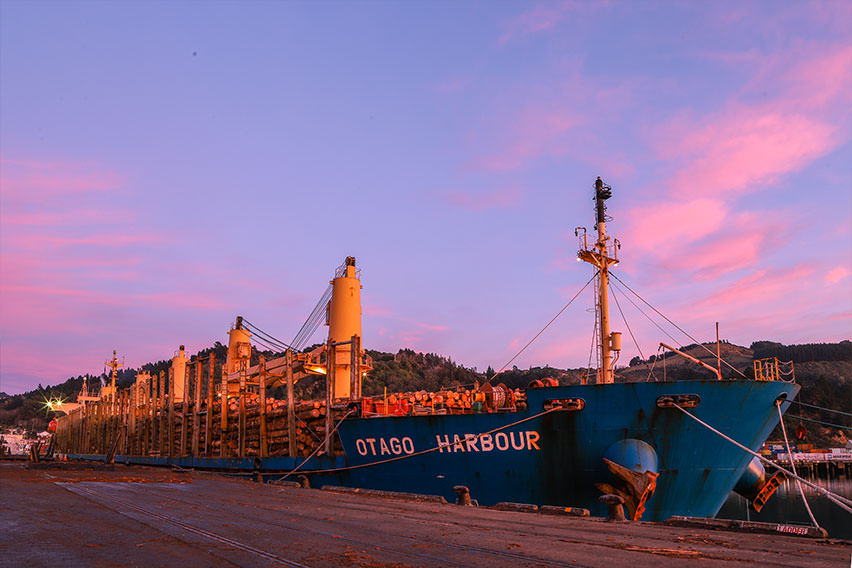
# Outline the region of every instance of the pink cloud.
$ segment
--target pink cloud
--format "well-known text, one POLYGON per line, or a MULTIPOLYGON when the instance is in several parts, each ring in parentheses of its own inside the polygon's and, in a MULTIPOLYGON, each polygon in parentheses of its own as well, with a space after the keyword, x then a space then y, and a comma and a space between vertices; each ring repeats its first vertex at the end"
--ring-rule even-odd
POLYGON ((415 322, 419 328, 431 331, 448 331, 449 327, 442 325, 423 323, 425 322, 415 322))
POLYGON ((686 243, 693 242, 716 232, 721 228, 729 211, 721 200, 710 198, 700 198, 689 201, 675 202, 663 202, 659 205, 643 206, 632 209, 625 217, 629 219, 624 242, 629 242, 632 247, 659 255, 668 253, 686 243))
POLYGON ((40 226, 80 225, 84 223, 99 222, 111 218, 125 220, 131 219, 136 215, 131 211, 84 211, 77 210, 70 212, 54 212, 41 211, 35 212, 2 212, 2 222, 7 225, 40 226))
MULTIPOLYGON (((92 355, 81 354, 78 350, 67 348, 60 344, 55 346, 51 357, 46 357, 43 348, 26 341, 12 339, 0 346, 4 354, 0 359, 0 376, 5 377, 4 384, 0 389, 13 388, 8 382, 8 377, 20 375, 36 378, 45 386, 57 384, 66 380, 69 376, 68 369, 80 369, 77 374, 83 374, 92 371, 92 355)), ((33 379, 25 378, 18 384, 14 385, 14 391, 20 392, 35 388, 36 384, 33 379)))
POLYGON ((778 305, 780 300, 786 297, 791 293, 801 289, 803 281, 812 277, 815 271, 815 267, 807 262, 789 268, 777 270, 763 269, 754 271, 727 285, 698 303, 698 306, 712 305, 725 306, 728 311, 744 307, 752 308, 766 303, 778 305))
MULTIPOLYGON (((843 320, 852 319, 852 311, 845 312, 834 314, 829 316, 828 319, 837 321, 838 320, 843 320)), ((848 335, 840 338, 838 339, 848 339, 848 335)))
POLYGON ((791 228, 796 223, 792 216, 778 211, 771 212, 745 212, 725 220, 724 226, 698 242, 682 241, 665 260, 659 263, 658 268, 667 272, 684 271, 694 275, 700 280, 714 279, 726 274, 745 269, 758 264, 761 257, 769 251, 781 248, 790 240, 791 228))
POLYGON ((68 287, 31 285, 25 286, 4 285, 0 287, 4 325, 8 337, 32 336, 45 338, 53 334, 85 334, 96 330, 97 325, 93 321, 93 315, 107 309, 130 305, 128 300, 94 291, 89 291, 68 287))
POLYGON ((0 184, 7 199, 25 198, 31 200, 38 196, 44 197, 53 195, 108 191, 120 188, 124 181, 116 172, 88 163, 71 163, 43 162, 2 159, 0 163, 0 184))
POLYGON ((653 131, 651 147, 657 158, 667 161, 670 173, 652 185, 667 188, 675 202, 655 207, 641 207, 633 210, 624 240, 657 258, 662 269, 690 271, 698 278, 712 278, 754 266, 766 251, 788 242, 796 226, 788 212, 744 212, 732 204, 743 195, 766 190, 784 178, 802 170, 849 141, 852 97, 852 48, 845 44, 818 48, 807 46, 799 52, 764 54, 752 51, 715 57, 732 65, 743 68, 755 77, 742 91, 728 100, 718 111, 702 116, 687 110, 675 114, 668 123, 653 131), (774 93, 767 100, 765 92, 774 93))
POLYGON ((487 192, 468 193, 458 192, 452 192, 445 194, 444 198, 450 203, 458 207, 472 211, 481 211, 493 208, 501 208, 510 207, 516 205, 520 200, 522 193, 519 188, 503 188, 487 192))
POLYGON ((365 310, 372 317, 370 323, 381 326, 376 333, 384 339, 388 349, 394 349, 392 341, 396 345, 421 346, 426 342, 434 342, 435 338, 444 335, 451 330, 448 326, 397 316, 390 308, 378 308, 378 313, 370 313, 365 310))
POLYGON ((157 233, 141 234, 104 233, 82 237, 44 236, 31 236, 19 237, 22 248, 31 249, 39 249, 44 247, 63 248, 78 246, 119 247, 141 244, 152 244, 165 242, 163 236, 157 233))
POLYGON ((733 103, 721 113, 696 121, 687 119, 671 123, 668 128, 657 134, 657 146, 661 155, 682 159, 680 168, 665 184, 680 197, 744 193, 772 183, 785 174, 797 171, 835 148, 838 144, 837 129, 832 125, 804 115, 764 111, 733 103))
POLYGON ((737 195, 762 189, 784 176, 801 170, 849 140, 852 102, 852 47, 844 44, 765 55, 753 51, 710 56, 744 68, 755 77, 738 96, 731 98, 719 112, 697 117, 693 112, 681 112, 652 134, 652 144, 658 157, 674 161, 674 173, 663 183, 678 195, 737 195), (765 94, 769 89, 775 95, 758 103, 750 102, 755 94, 765 94))
POLYGON ((0 289, 7 293, 21 292, 32 295, 64 296, 85 298, 102 303, 111 303, 107 297, 101 294, 78 289, 62 288, 42 286, 2 286, 0 289))
POLYGON ((831 284, 835 284, 844 279, 852 275, 852 271, 846 266, 837 266, 828 272, 825 276, 825 281, 831 284))
POLYGON ((387 307, 371 303, 367 303, 369 304, 364 305, 364 314, 369 316, 378 317, 385 316, 389 316, 393 313, 391 309, 387 307))
POLYGON ((398 342, 403 345, 416 346, 422 342, 423 338, 422 334, 418 332, 409 330, 405 331, 398 332, 395 336, 398 342))
POLYGON ((173 291, 165 292, 146 294, 137 294, 132 296, 133 300, 154 306, 163 307, 170 306, 182 309, 219 309, 232 306, 232 304, 222 301, 220 294, 205 295, 196 291, 191 292, 173 291))
POLYGON ((783 80, 789 87, 791 93, 799 104, 805 104, 813 108, 819 108, 836 103, 848 105, 852 99, 852 46, 846 45, 840 45, 829 48, 794 66, 784 75, 783 80))

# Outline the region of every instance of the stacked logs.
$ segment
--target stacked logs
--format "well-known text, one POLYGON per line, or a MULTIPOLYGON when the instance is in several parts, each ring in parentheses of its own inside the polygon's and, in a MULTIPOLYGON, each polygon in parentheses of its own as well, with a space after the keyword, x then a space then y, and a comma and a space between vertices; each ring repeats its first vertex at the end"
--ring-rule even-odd
MULTIPOLYGON (((246 392, 242 412, 240 395, 225 398, 226 426, 223 436, 221 397, 215 398, 211 409, 203 399, 196 418, 194 405, 176 401, 170 405, 162 398, 137 406, 125 404, 110 412, 100 403, 87 408, 85 416, 77 416, 68 432, 66 445, 90 453, 105 453, 118 432, 126 432, 128 440, 120 440, 124 451, 138 455, 189 456, 196 447, 199 456, 222 457, 289 456, 291 447, 288 402, 270 397, 265 398, 265 412, 261 413, 260 394, 246 392), (261 422, 265 420, 265 452, 262 451, 261 422), (241 416, 245 423, 240 427, 241 416)), ((361 415, 365 417, 400 416, 434 414, 456 414, 521 410, 526 409, 526 396, 522 391, 510 389, 503 384, 495 385, 486 384, 479 388, 469 389, 460 387, 429 392, 424 390, 362 398, 361 415)), ((293 456, 321 455, 325 445, 327 424, 336 425, 347 412, 347 400, 332 404, 330 418, 326 400, 296 401, 293 411, 293 456)), ((332 455, 342 452, 338 436, 334 435, 331 441, 332 455)))
MULTIPOLYGON (((199 448, 208 447, 208 454, 215 456, 222 455, 222 443, 226 444, 224 456, 239 456, 240 442, 240 396, 229 396, 227 402, 227 428, 223 441, 221 418, 221 403, 217 400, 213 405, 209 446, 205 441, 205 430, 202 420, 199 432, 199 448)), ((326 421, 326 401, 315 400, 296 403, 294 408, 295 420, 295 438, 296 456, 308 456, 325 441, 326 421)), ((289 456, 289 434, 287 402, 267 397, 266 408, 267 456, 289 456)), ((245 413, 244 454, 248 457, 260 456, 261 438, 261 418, 259 394, 247 394, 245 398, 245 413)), ((176 451, 180 446, 183 434, 184 417, 182 403, 175 403, 172 455, 177 455, 176 451)), ((192 418, 190 406, 186 415, 187 433, 186 439, 191 439, 192 418)), ((335 422, 345 414, 343 406, 339 408, 332 406, 332 417, 335 422)), ((337 452, 342 449, 335 435, 332 446, 337 452)), ((167 446, 160 455, 169 454, 167 446)), ((189 444, 185 444, 185 453, 188 453, 189 444)), ((200 411, 206 413, 205 404, 200 411)))
POLYGON ((493 387, 487 383, 480 389, 467 389, 459 387, 455 389, 443 389, 436 392, 421 391, 402 393, 395 393, 363 399, 363 415, 412 415, 435 414, 459 414, 508 410, 521 410, 526 408, 526 400, 525 393, 519 389, 513 390, 502 384, 493 387))

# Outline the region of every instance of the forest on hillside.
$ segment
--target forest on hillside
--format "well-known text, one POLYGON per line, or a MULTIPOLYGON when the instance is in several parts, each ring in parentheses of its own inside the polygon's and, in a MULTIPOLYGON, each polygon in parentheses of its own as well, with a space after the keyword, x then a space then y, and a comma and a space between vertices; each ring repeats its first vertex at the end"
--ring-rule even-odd
MULTIPOLYGON (((438 354, 416 352, 410 349, 402 349, 395 353, 367 350, 373 360, 373 369, 363 381, 362 391, 365 396, 380 395, 386 392, 437 391, 444 387, 471 386, 493 378, 494 384, 504 383, 511 388, 523 388, 535 379, 554 378, 561 384, 579 384, 589 370, 583 369, 560 369, 548 366, 522 369, 515 366, 505 370, 494 379, 495 370, 489 367, 485 372, 466 367, 438 354)), ((722 375, 728 378, 740 373, 750 377, 754 376, 751 366, 751 359, 773 357, 794 362, 797 382, 803 387, 798 399, 810 405, 829 408, 852 413, 852 342, 788 345, 767 341, 757 341, 748 348, 723 343, 723 352, 733 356, 739 368, 738 372, 728 369, 722 375)), ((70 378, 55 386, 41 387, 22 395, 0 397, 0 426, 22 426, 32 432, 44 430, 52 414, 46 406, 47 401, 58 398, 74 403, 85 381, 90 393, 97 392, 108 379, 106 375, 87 374, 70 378)), ((794 404, 788 413, 795 425, 804 424, 810 441, 816 444, 841 445, 852 432, 852 418, 794 404), (824 426, 807 420, 815 420, 839 427, 824 426)), ((632 359, 628 367, 621 368, 620 373, 628 380, 647 380, 645 368, 655 368, 660 373, 662 355, 652 355, 648 360, 632 359)), ((118 371, 117 385, 123 389, 133 383, 138 372, 147 371, 153 374, 168 371, 170 361, 164 360, 143 365, 140 369, 122 369, 118 371)), ((675 356, 668 365, 676 365, 678 379, 711 379, 713 373, 692 363, 685 363, 675 356)), ((321 397, 325 390, 320 377, 297 382, 296 396, 305 399, 321 397)), ((200 352, 193 357, 205 358, 214 352, 218 370, 225 360, 227 348, 218 343, 200 352)), ((256 364, 262 354, 268 359, 279 357, 282 353, 252 349, 252 364, 256 364)), ((276 398, 285 398, 283 387, 278 387, 269 393, 276 398)), ((681 348, 700 357, 698 344, 681 348)), ((664 357, 673 358, 669 351, 664 357)))

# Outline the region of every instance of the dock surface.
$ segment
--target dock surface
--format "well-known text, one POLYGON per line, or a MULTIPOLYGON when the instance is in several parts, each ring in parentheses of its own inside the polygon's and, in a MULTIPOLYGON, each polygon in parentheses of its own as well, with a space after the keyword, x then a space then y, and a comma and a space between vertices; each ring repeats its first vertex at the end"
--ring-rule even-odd
POLYGON ((849 567, 852 542, 698 529, 640 522, 610 523, 603 519, 557 516, 385 498, 251 482, 210 473, 127 466, 63 462, 48 464, 0 462, 0 566, 95 566, 266 567, 270 566, 315 567, 354 566, 358 567, 647 566, 733 567, 751 563, 763 566, 849 567))

